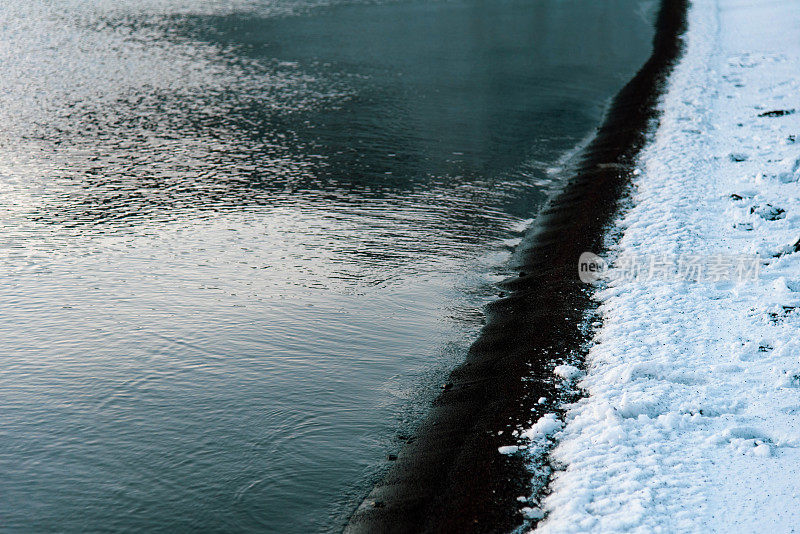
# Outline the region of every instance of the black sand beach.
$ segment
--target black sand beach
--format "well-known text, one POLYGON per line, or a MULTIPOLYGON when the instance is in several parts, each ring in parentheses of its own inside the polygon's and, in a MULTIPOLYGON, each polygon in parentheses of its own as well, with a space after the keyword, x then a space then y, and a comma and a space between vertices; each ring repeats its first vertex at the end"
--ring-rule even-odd
POLYGON ((508 444, 504 434, 528 423, 554 406, 537 404, 539 397, 557 398, 551 372, 559 357, 579 353, 587 338, 580 325, 593 301, 577 277, 578 256, 585 251, 598 251, 602 245, 605 230, 623 201, 634 159, 658 116, 656 106, 666 78, 681 52, 687 0, 663 0, 657 21, 652 57, 614 99, 602 128, 581 156, 573 179, 540 213, 534 227, 517 250, 519 276, 501 284, 509 294, 487 307, 487 322, 464 364, 455 370, 415 437, 404 437, 407 442, 387 476, 374 489, 354 513, 345 532, 508 532, 524 523, 514 504, 516 497, 533 491, 521 459, 498 454, 498 447, 508 444))

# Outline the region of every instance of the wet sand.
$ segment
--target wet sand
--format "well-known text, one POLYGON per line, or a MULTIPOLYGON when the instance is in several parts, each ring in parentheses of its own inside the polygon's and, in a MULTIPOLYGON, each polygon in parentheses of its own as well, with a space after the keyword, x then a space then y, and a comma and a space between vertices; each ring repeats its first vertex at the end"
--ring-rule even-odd
POLYGON ((520 275, 501 284, 508 295, 487 307, 487 322, 464 363, 455 370, 415 436, 400 436, 406 443, 385 478, 381 480, 354 513, 345 532, 506 532, 523 525, 515 497, 532 493, 531 482, 522 458, 498 454, 498 447, 508 444, 505 435, 554 407, 537 403, 539 397, 558 398, 551 372, 554 358, 580 351, 587 338, 582 322, 593 301, 577 277, 578 256, 584 251, 600 251, 607 226, 625 198, 633 161, 658 115, 655 108, 665 80, 681 51, 687 0, 663 0, 657 21, 652 57, 615 98, 597 135, 581 155, 573 179, 543 208, 534 226, 515 253, 520 275))

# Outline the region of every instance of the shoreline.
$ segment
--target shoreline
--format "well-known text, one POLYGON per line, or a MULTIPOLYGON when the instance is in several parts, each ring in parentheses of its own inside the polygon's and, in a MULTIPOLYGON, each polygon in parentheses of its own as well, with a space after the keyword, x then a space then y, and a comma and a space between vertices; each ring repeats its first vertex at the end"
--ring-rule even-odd
POLYGON ((455 369, 413 438, 408 438, 392 467, 351 516, 345 532, 510 531, 525 524, 515 504, 517 495, 530 495, 529 459, 498 454, 498 448, 508 444, 508 434, 558 407, 537 401, 542 397, 553 399, 560 395, 551 370, 569 355, 580 354, 588 336, 583 328, 585 313, 593 308, 591 297, 577 277, 578 257, 582 252, 600 250, 608 227, 623 200, 636 157, 644 145, 658 113, 657 106, 666 79, 681 54, 688 0, 662 0, 655 25, 652 55, 630 82, 616 95, 596 136, 580 154, 573 178, 540 212, 533 226, 514 253, 520 276, 499 284, 509 295, 490 304, 486 310, 486 323, 463 363, 455 369))
POLYGON ((800 11, 795 0, 710 0, 691 3, 684 51, 660 102, 661 121, 637 158, 629 202, 615 223, 608 271, 594 293, 602 323, 586 356, 587 372, 579 381, 587 396, 569 407, 550 457, 560 467, 540 508, 546 518, 536 532, 794 532, 800 522, 800 245, 800 116, 798 112, 800 57, 800 11))

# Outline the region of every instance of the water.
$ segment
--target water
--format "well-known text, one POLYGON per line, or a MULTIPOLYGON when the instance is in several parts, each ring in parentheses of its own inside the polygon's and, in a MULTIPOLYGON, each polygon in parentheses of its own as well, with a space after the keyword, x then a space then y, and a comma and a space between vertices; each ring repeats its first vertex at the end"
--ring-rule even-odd
POLYGON ((0 4, 0 327, 0 525, 11 531, 250 531, 299 532, 336 530, 386 465, 385 455, 398 449, 397 434, 411 431, 449 369, 460 361, 481 324, 481 305, 496 295, 492 283, 506 274, 502 264, 560 175, 552 169, 599 124, 605 104, 647 58, 655 2, 638 0, 482 0, 362 2, 258 1, 2 0, 0 4))

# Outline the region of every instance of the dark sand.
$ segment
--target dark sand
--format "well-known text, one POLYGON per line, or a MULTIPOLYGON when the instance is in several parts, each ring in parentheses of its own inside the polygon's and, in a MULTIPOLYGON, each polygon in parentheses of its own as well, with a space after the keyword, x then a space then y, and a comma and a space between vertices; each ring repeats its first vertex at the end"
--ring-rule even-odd
POLYGON ((498 454, 498 447, 509 444, 507 432, 525 424, 542 413, 538 397, 555 398, 551 369, 553 359, 580 350, 587 337, 580 327, 584 314, 593 305, 590 296, 577 277, 578 256, 584 251, 601 251, 604 234, 625 195, 633 162, 658 116, 656 106, 666 78, 680 54, 688 0, 663 0, 657 21, 652 56, 634 78, 617 95, 599 132, 583 153, 572 181, 541 211, 535 226, 516 252, 521 276, 502 283, 509 295, 488 306, 486 326, 468 354, 466 362, 453 371, 448 384, 414 437, 409 437, 391 470, 355 511, 345 532, 509 532, 523 523, 515 498, 533 491, 522 458, 498 454))

